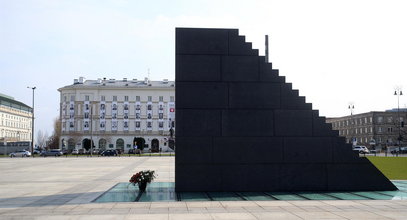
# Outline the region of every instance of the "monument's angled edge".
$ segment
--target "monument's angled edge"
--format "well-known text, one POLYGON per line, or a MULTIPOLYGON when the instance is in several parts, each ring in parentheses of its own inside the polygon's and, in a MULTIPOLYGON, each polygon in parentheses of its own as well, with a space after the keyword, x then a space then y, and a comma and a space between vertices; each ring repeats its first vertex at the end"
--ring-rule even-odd
POLYGON ((311 104, 305 102, 305 97, 300 96, 277 70, 253 49, 251 43, 246 42, 244 36, 240 36, 237 29, 183 28, 176 28, 176 111, 177 125, 176 140, 175 177, 176 191, 325 191, 398 190, 367 158, 357 156, 341 136, 327 124, 324 117, 320 117, 318 110, 313 110, 311 104))

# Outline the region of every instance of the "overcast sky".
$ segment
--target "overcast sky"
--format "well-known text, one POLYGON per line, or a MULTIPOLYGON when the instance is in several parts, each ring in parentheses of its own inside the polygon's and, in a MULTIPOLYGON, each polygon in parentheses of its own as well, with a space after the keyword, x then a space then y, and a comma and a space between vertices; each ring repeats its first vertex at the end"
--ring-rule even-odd
POLYGON ((400 97, 400 106, 407 108, 407 1, 344 0, 336 1, 320 0, 241 1, 203 0, 142 1, 110 0, 79 1, 71 0, 0 0, 0 92, 30 105, 32 92, 27 86, 36 86, 36 128, 52 133, 53 119, 59 115, 59 94, 56 89, 73 83, 73 79, 82 76, 88 79, 107 78, 131 78, 144 79, 149 68, 151 80, 175 79, 174 53, 175 27, 200 27, 237 28, 264 56, 264 35, 270 35, 270 60, 275 68, 304 96, 323 117, 342 116, 350 114, 348 107, 350 102, 354 103, 356 113, 384 110, 397 107, 397 97, 392 94, 397 86, 404 88, 405 95, 400 97))

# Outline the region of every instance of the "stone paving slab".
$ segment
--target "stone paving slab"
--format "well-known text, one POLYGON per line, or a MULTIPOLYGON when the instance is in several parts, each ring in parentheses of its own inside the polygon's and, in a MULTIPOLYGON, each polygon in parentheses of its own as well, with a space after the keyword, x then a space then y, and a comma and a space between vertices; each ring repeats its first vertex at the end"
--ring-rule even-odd
POLYGON ((2 174, 0 181, 0 219, 95 219, 99 220, 110 219, 198 219, 237 219, 291 219, 295 220, 314 219, 390 219, 403 220, 407 219, 407 200, 354 200, 350 201, 340 200, 284 201, 220 201, 186 202, 92 203, 92 201, 119 182, 126 182, 134 172, 145 169, 156 170, 158 175, 156 182, 174 182, 174 157, 117 157, 106 158, 102 157, 84 158, 78 158, 0 158, 0 167, 2 174))

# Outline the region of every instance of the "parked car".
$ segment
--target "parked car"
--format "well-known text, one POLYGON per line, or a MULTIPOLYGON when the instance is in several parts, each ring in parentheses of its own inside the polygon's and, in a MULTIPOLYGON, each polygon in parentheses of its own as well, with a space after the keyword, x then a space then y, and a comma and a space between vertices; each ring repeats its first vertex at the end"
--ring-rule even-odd
POLYGON ((71 153, 71 154, 76 155, 78 155, 79 154, 79 150, 78 149, 74 149, 71 153))
POLYGON ((28 151, 24 150, 20 150, 9 154, 10 157, 27 157, 31 156, 31 153, 28 151))
POLYGON ((82 155, 85 154, 85 149, 79 149, 79 150, 78 154, 82 155))
POLYGON ((364 146, 355 146, 354 148, 353 146, 353 151, 358 151, 360 153, 369 153, 369 150, 364 146))
POLYGON ((106 150, 104 151, 99 155, 104 156, 117 156, 117 154, 116 150, 106 150))
POLYGON ((35 150, 34 149, 33 154, 40 154, 42 152, 39 150, 35 150))
POLYGON ((397 148, 399 147, 395 148, 390 152, 393 154, 402 154, 407 153, 407 147, 405 147, 397 148))
POLYGON ((45 156, 43 157, 50 156, 61 156, 64 154, 59 150, 52 150, 48 151, 45 151, 41 152, 40 156, 45 156))

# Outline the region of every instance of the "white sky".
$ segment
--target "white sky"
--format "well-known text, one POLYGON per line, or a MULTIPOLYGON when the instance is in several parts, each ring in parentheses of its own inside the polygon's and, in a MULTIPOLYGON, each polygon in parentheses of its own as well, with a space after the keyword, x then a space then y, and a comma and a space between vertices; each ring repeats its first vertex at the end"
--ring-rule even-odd
POLYGON ((407 1, 401 0, 336 0, 309 0, 251 1, 191 0, 155 1, 95 0, 91 1, 59 0, 0 0, 0 92, 13 97, 31 106, 31 91, 26 86, 36 86, 36 128, 52 133, 53 119, 59 115, 59 88, 72 83, 74 78, 82 76, 88 79, 106 78, 144 78, 149 68, 151 80, 174 79, 175 66, 174 59, 175 27, 200 27, 237 28, 264 56, 264 35, 270 35, 270 50, 273 67, 279 69, 281 74, 312 104, 314 109, 319 109, 322 116, 341 116, 349 114, 348 104, 353 101, 356 113, 384 110, 397 107, 397 98, 393 95, 396 85, 404 88, 405 95, 400 97, 400 106, 407 108, 407 1))

